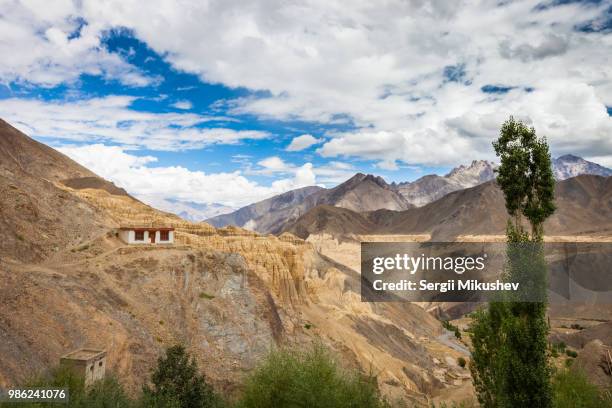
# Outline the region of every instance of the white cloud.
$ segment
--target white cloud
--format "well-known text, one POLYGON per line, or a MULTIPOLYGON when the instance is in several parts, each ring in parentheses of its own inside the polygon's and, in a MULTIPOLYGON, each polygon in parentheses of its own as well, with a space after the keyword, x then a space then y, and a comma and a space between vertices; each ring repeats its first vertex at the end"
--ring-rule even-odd
MULTIPOLYGON (((189 13, 175 12, 169 2, 162 0, 149 2, 148 7, 117 0, 105 2, 84 2, 83 14, 111 26, 126 26, 178 69, 198 74, 206 81, 270 92, 270 97, 248 97, 231 101, 232 113, 251 113, 268 118, 354 124, 359 129, 350 133, 338 133, 320 149, 328 158, 354 155, 379 161, 380 166, 390 168, 401 163, 424 164, 454 164, 466 157, 482 157, 491 153, 490 141, 496 136, 501 121, 511 113, 531 118, 542 134, 552 131, 553 149, 561 153, 571 145, 570 138, 587 137, 598 149, 604 147, 607 156, 612 150, 601 134, 610 119, 600 117, 599 113, 612 99, 612 72, 607 68, 611 65, 612 35, 608 32, 580 32, 574 27, 600 20, 610 2, 596 4, 575 2, 541 8, 542 0, 462 2, 460 6, 446 2, 396 1, 385 2, 310 0, 298 4, 278 1, 253 2, 248 7, 236 2, 216 1, 190 7, 189 13), (582 122, 553 109, 562 107, 552 102, 567 86, 591 88, 597 97, 598 109, 589 109, 582 122), (514 91, 501 95, 483 94, 480 87, 492 84, 515 87, 514 91), (464 75, 458 82, 448 81, 444 69, 450 66, 460 66, 464 75), (486 124, 486 128, 475 133, 461 124, 486 124), (549 102, 545 109, 533 102, 537 97, 549 102), (566 133, 561 138, 555 131, 561 127, 566 133), (528 87, 535 89, 533 93, 524 91, 528 87), (583 130, 596 132, 586 136, 583 130)), ((585 141, 578 148, 586 153, 590 148, 585 141)))
POLYGON ((108 52, 102 45, 101 40, 108 27, 92 18, 86 25, 76 17, 82 15, 76 2, 68 1, 50 1, 19 1, 2 2, 0 19, 0 56, 0 79, 4 82, 26 82, 50 87, 65 82, 72 82, 78 79, 81 74, 100 75, 107 79, 118 80, 128 86, 145 86, 159 82, 160 78, 147 76, 125 61, 117 54, 108 52))
POLYGON ((226 128, 204 128, 199 125, 219 118, 189 113, 155 113, 131 110, 130 106, 135 98, 126 96, 107 96, 107 97, 64 102, 47 102, 31 99, 18 99, 14 98, 0 100, 0 116, 27 134, 33 136, 83 142, 111 142, 129 146, 144 147, 154 150, 177 150, 196 149, 215 144, 235 144, 248 139, 262 139, 270 136, 267 132, 243 130, 239 131, 226 128))
POLYGON ((300 151, 319 143, 323 141, 322 139, 318 139, 309 134, 304 134, 297 137, 293 138, 291 142, 286 149, 288 151, 300 151))
POLYGON ((285 172, 290 169, 290 165, 286 163, 280 158, 277 156, 273 156, 264 159, 256 163, 264 169, 259 172, 262 173, 285 172))
POLYGON ((193 171, 181 166, 165 167, 161 166, 151 167, 147 165, 156 161, 156 157, 146 156, 137 156, 128 152, 123 147, 95 144, 83 146, 66 146, 58 149, 69 157, 103 177, 112 181, 146 203, 166 209, 179 212, 185 207, 182 203, 172 206, 172 200, 205 204, 221 204, 234 209, 288 190, 315 184, 312 164, 308 163, 295 169, 293 177, 277 180, 270 186, 264 186, 250 180, 239 172, 207 173, 200 171, 193 171))
MULTIPOLYGON (((0 61, 0 75, 4 81, 18 79, 49 85, 74 80, 80 71, 118 78, 127 83, 145 83, 150 80, 120 58, 100 48, 100 40, 111 28, 126 27, 179 70, 195 73, 205 81, 269 92, 269 97, 247 97, 228 102, 232 113, 251 113, 267 118, 353 124, 357 130, 325 135, 331 138, 318 150, 327 157, 357 157, 376 160, 381 167, 390 168, 404 164, 455 164, 467 157, 489 157, 491 140, 496 136, 500 123, 511 113, 528 119, 551 140, 553 152, 611 157, 610 118, 605 113, 605 104, 612 105, 612 34, 608 31, 586 33, 574 29, 587 23, 599 28, 610 2, 572 2, 544 7, 541 0, 509 2, 491 1, 434 2, 390 0, 383 3, 367 1, 309 0, 298 3, 275 0, 248 3, 216 0, 177 7, 173 0, 152 0, 146 3, 121 0, 96 1, 85 0, 78 2, 59 2, 52 7, 29 2, 26 7, 10 2, 0 17, 0 54, 9 57, 0 61), (480 88, 488 84, 516 87, 506 94, 484 94, 480 88), (449 81, 445 74, 448 66, 460 67, 459 81, 449 81), (87 21, 79 37, 68 39, 78 25, 77 16, 87 21)), ((219 139, 241 140, 237 134, 209 135, 194 131, 185 144, 200 146, 219 139)), ((151 137, 156 148, 180 148, 172 128, 161 127, 161 141, 151 137)), ((139 139, 123 131, 122 139, 139 139)), ((146 127, 153 137, 158 133, 152 127, 146 127)), ((106 133, 103 127, 95 132, 106 133)))
MULTIPOLYGON (((297 183, 301 186, 316 185, 333 185, 344 181, 354 175, 356 170, 351 164, 335 161, 331 161, 324 165, 316 167, 309 163, 299 166, 289 163, 277 156, 270 156, 256 163, 260 168, 253 169, 249 168, 246 174, 265 175, 270 176, 292 174, 296 180, 301 180, 297 183)), ((281 181, 277 186, 287 185, 286 181, 281 181)))
POLYGON ((186 100, 182 100, 176 102, 171 105, 172 106, 178 109, 184 110, 188 110, 192 108, 194 106, 193 105, 190 101, 186 100))

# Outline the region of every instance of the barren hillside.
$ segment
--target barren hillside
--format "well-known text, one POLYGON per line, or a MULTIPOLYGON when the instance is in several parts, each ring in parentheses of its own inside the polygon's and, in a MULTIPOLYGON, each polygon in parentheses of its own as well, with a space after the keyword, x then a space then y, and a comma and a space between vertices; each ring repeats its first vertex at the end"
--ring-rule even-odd
POLYGON ((343 363, 377 373, 380 387, 387 396, 423 402, 432 395, 457 389, 469 384, 468 371, 450 363, 463 353, 439 338, 443 333, 440 323, 415 304, 367 304, 360 301, 357 273, 317 253, 311 245, 292 235, 264 236, 235 227, 216 228, 204 223, 193 224, 147 206, 49 148, 44 147, 4 124, 0 138, 2 171, 0 179, 3 240, 0 252, 0 386, 20 383, 24 378, 57 363, 61 354, 85 346, 108 349, 110 367, 135 390, 139 388, 163 348, 177 342, 186 343, 216 386, 230 391, 239 386, 242 376, 271 348, 282 344, 303 344, 318 338, 342 355, 343 363), (177 243, 171 247, 126 245, 116 237, 117 226, 128 223, 174 225, 177 243), (49 167, 26 166, 30 154, 49 167))

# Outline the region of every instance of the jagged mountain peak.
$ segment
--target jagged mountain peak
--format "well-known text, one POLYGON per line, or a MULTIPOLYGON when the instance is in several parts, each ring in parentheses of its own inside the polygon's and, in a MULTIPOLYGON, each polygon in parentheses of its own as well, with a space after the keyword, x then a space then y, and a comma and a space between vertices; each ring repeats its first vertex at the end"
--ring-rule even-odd
POLYGON ((474 160, 468 165, 460 165, 452 169, 445 177, 460 177, 465 174, 469 174, 470 176, 479 175, 482 173, 492 174, 496 166, 493 162, 485 160, 474 160))
POLYGON ((562 161, 580 161, 584 160, 584 159, 578 156, 571 154, 566 154, 561 156, 560 156, 555 160, 562 161))
POLYGON ((593 162, 584 159, 578 156, 570 154, 566 154, 553 160, 553 165, 555 178, 559 180, 563 180, 583 174, 592 174, 607 177, 612 175, 612 170, 593 162))
POLYGON ((357 173, 347 180, 336 187, 334 189, 352 188, 356 185, 360 183, 369 181, 374 183, 383 188, 387 188, 391 186, 380 176, 378 176, 371 174, 357 173))

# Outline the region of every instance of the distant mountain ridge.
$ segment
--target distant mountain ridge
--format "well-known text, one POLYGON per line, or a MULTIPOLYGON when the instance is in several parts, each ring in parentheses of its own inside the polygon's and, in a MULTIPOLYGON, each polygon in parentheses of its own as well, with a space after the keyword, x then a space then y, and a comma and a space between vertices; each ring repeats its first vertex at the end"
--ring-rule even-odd
POLYGON ((453 169, 445 176, 431 175, 427 175, 418 179, 413 182, 406 182, 396 185, 398 192, 412 204, 418 207, 425 205, 438 199, 451 192, 475 186, 493 179, 495 166, 493 162, 482 160, 475 160, 468 166, 461 165, 453 169))
MULTIPOLYGON (((382 177, 359 173, 336 187, 329 189, 318 187, 308 187, 287 192, 240 209, 231 213, 210 218, 205 221, 217 227, 228 225, 235 225, 263 233, 279 233, 311 209, 320 205, 332 206, 347 209, 358 213, 380 210, 402 211, 414 207, 422 207, 438 200, 451 193, 480 185, 494 179, 496 164, 485 160, 474 160, 468 165, 459 165, 444 176, 434 175, 426 175, 412 182, 396 183, 388 184, 382 177)), ((605 176, 612 175, 612 170, 572 155, 565 155, 553 160, 553 168, 556 179, 561 180, 585 174, 605 176)))
MULTIPOLYGON (((326 206, 317 206, 285 228, 285 232, 290 232, 304 239, 313 234, 329 233, 336 236, 347 234, 430 234, 434 240, 452 240, 461 235, 503 235, 508 217, 506 211, 502 192, 493 180, 477 186, 453 192, 427 205, 402 211, 380 210, 360 213, 349 210, 326 206)), ((545 227, 548 234, 564 235, 589 234, 610 234, 612 230, 612 178, 593 175, 582 175, 557 182, 555 198, 557 207, 555 214, 546 222, 545 227)))
POLYGON ((320 205, 329 205, 348 209, 359 212, 366 211, 371 211, 381 208, 387 208, 397 210, 403 210, 413 206, 381 177, 359 173, 332 189, 326 189, 319 187, 307 187, 290 191, 245 207, 232 213, 210 218, 206 222, 219 227, 231 224, 254 230, 261 233, 280 233, 285 225, 296 220, 310 209, 320 205))

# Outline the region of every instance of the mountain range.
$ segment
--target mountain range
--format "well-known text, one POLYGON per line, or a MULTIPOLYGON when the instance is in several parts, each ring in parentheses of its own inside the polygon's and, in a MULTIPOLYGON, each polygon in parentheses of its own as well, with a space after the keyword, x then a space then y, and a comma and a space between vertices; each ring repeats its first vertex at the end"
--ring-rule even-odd
POLYGON ((397 191, 380 177, 359 173, 343 183, 331 189, 326 189, 319 187, 307 187, 290 191, 242 208, 232 213, 211 218, 205 221, 215 226, 235 225, 262 233, 280 233, 287 224, 296 220, 310 209, 320 205, 330 205, 348 209, 359 212, 387 208, 395 210, 403 210, 413 206, 397 191))
MULTIPOLYGON (((381 210, 359 213, 348 209, 329 206, 318 206, 303 215, 296 221, 286 226, 285 230, 305 239, 312 234, 328 233, 337 236, 349 234, 367 235, 372 234, 427 234, 436 241, 453 240, 459 236, 496 235, 503 235, 506 227, 507 217, 503 194, 494 181, 489 181, 477 186, 453 192, 427 205, 402 211, 381 210)), ((580 235, 584 234, 607 235, 612 234, 612 178, 592 175, 582 175, 565 180, 556 183, 555 199, 557 210, 544 225, 548 235, 580 235)))
MULTIPOLYGON (((434 175, 427 175, 412 182, 387 184, 381 177, 359 173, 340 185, 330 189, 325 189, 318 187, 308 187, 287 192, 229 213, 210 218, 205 221, 217 227, 228 225, 236 225, 262 233, 271 233, 276 234, 286 230, 309 211, 318 206, 325 206, 320 209, 328 219, 332 214, 348 214, 342 210, 332 211, 329 206, 361 213, 382 210, 403 211, 425 206, 443 198, 452 193, 488 183, 494 186, 495 164, 489 161, 475 160, 469 165, 456 167, 444 176, 434 175)), ((565 155, 553 160, 553 168, 556 179, 561 181, 584 174, 606 177, 612 175, 612 170, 572 155, 565 155)), ((298 228, 313 228, 306 222, 302 222, 298 228)), ((467 201, 461 205, 471 205, 467 201)), ((498 209, 490 208, 494 213, 498 209)))

